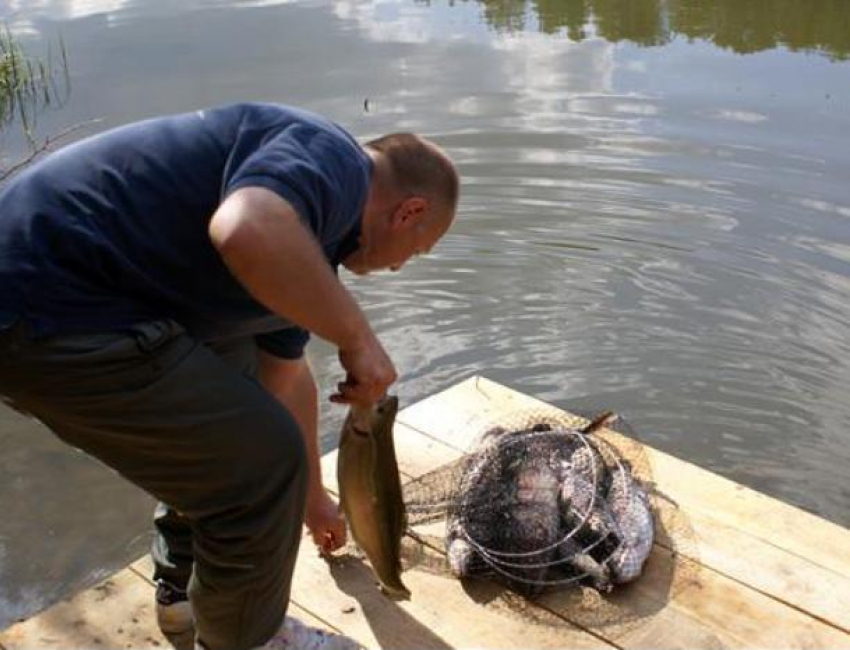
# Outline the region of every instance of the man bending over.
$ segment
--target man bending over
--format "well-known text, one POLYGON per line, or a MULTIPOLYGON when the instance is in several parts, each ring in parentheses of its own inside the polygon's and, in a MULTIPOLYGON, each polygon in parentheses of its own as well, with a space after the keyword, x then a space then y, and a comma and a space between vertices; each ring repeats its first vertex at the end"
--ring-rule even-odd
POLYGON ((0 396, 17 408, 36 416, 63 440, 99 459, 156 498, 154 557, 160 625, 174 638, 184 634, 206 650, 298 647, 350 648, 350 639, 321 633, 285 616, 303 521, 316 542, 329 551, 345 543, 345 524, 322 484, 317 441, 317 389, 303 350, 311 332, 335 344, 346 376, 331 399, 344 403, 374 403, 397 378, 394 366, 357 304, 335 274, 340 263, 355 274, 402 267, 412 256, 428 252, 448 229, 455 215, 459 182, 453 163, 431 142, 412 134, 392 134, 361 146, 340 127, 313 113, 279 105, 241 104, 131 124, 67 146, 21 172, 0 191, 0 396))

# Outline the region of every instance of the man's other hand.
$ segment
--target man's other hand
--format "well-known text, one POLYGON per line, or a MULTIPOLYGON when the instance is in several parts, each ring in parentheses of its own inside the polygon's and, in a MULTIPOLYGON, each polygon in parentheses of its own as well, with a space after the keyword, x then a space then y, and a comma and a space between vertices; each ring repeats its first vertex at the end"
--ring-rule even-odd
POLYGON ((346 527, 344 517, 335 501, 328 494, 324 490, 308 501, 305 519, 305 523, 312 538, 322 555, 327 555, 344 546, 346 542, 346 527))

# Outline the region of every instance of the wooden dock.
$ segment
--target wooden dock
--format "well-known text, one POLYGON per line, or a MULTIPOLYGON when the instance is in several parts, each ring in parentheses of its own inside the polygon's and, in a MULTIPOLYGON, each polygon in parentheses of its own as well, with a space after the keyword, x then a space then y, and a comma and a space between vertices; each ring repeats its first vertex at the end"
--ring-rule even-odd
MULTIPOLYGON (((404 581, 413 594, 409 601, 393 602, 379 593, 365 560, 353 557, 329 564, 319 558, 309 539, 304 540, 296 569, 290 613, 312 623, 347 634, 370 648, 653 648, 850 648, 850 531, 608 430, 604 434, 654 485, 653 503, 659 515, 656 544, 641 579, 603 598, 590 589, 569 589, 526 601, 489 582, 463 584, 448 574, 440 547, 407 540, 404 581)), ((7 650, 42 648, 136 648, 169 647, 155 628, 149 558, 143 558, 100 585, 0 633, 0 648, 7 650)), ((564 412, 483 378, 472 378, 401 411, 394 433, 403 481, 409 481, 460 456, 482 424, 531 408, 564 412)), ((323 458, 327 486, 334 491, 336 453, 323 458)))

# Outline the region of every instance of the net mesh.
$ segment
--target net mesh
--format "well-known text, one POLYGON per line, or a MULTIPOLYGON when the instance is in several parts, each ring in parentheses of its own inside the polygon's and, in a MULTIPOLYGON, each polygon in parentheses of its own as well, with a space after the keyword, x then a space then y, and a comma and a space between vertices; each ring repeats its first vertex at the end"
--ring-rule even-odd
POLYGON ((527 594, 579 584, 589 585, 603 592, 638 575, 648 546, 652 546, 653 520, 645 490, 647 479, 639 453, 629 454, 629 459, 602 435, 582 432, 590 421, 554 409, 544 408, 516 412, 481 426, 469 451, 457 460, 407 483, 403 489, 410 527, 445 521, 444 545, 450 570, 458 577, 487 576, 506 582, 514 589, 527 594))

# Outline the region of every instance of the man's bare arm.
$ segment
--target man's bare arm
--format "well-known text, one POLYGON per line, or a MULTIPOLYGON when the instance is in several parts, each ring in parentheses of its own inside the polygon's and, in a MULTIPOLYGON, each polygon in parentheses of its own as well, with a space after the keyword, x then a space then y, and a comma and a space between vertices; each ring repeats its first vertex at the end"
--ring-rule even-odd
POLYGON ((395 369, 356 302, 335 275, 313 235, 288 203, 272 191, 257 187, 238 189, 226 199, 213 216, 209 228, 211 240, 232 273, 255 298, 273 312, 334 343, 339 349, 341 362, 349 374, 348 385, 341 387, 345 401, 376 402, 396 378, 395 369))
POLYGON ((322 480, 317 439, 318 419, 318 393, 311 369, 305 358, 292 360, 278 358, 268 353, 259 351, 259 378, 264 387, 286 406, 300 427, 307 450, 310 467, 309 494, 313 494, 317 489, 322 487, 322 480))
POLYGON ((346 538, 344 518, 340 514, 336 503, 323 487, 318 440, 318 391, 309 364, 305 358, 292 360, 282 359, 261 351, 259 355, 259 377, 264 387, 286 406, 298 424, 307 450, 309 469, 309 484, 305 520, 315 543, 328 553, 345 544, 346 538))

